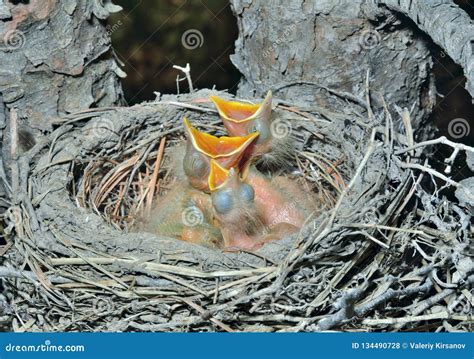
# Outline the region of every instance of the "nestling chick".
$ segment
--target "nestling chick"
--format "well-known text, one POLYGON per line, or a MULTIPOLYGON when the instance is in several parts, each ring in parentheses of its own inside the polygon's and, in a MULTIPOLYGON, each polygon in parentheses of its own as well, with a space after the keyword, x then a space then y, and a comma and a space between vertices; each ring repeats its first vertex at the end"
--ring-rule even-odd
POLYGON ((242 178, 234 168, 227 170, 218 165, 215 161, 211 161, 211 170, 209 178, 209 186, 212 192, 211 196, 213 211, 217 227, 221 229, 225 247, 255 250, 267 242, 281 239, 298 231, 304 223, 307 208, 303 208, 306 199, 301 192, 293 188, 295 183, 287 182, 284 178, 270 181, 254 169, 250 170, 247 178, 242 178))
POLYGON ((199 191, 191 187, 186 183, 177 183, 171 191, 159 198, 158 204, 154 208, 144 229, 149 232, 164 236, 173 237, 184 241, 209 247, 222 248, 224 244, 220 230, 213 225, 213 219, 211 199, 210 195, 199 191))
MULTIPOLYGON (((183 174, 176 171, 177 182, 173 190, 160 199, 148 229, 155 233, 174 237, 185 241, 218 248, 256 250, 266 242, 281 239, 298 231, 303 225, 305 221, 317 208, 315 201, 308 197, 294 181, 286 177, 280 176, 266 177, 252 163, 260 164, 265 169, 280 169, 289 164, 292 153, 289 136, 280 136, 271 103, 273 94, 269 91, 264 101, 256 105, 223 100, 215 96, 211 97, 217 108, 226 128, 231 136, 218 137, 198 131, 185 117, 184 124, 187 139, 185 152, 179 145, 173 154, 177 163, 182 160, 183 174)), ((180 169, 182 164, 170 167, 180 169)))
POLYGON ((259 243, 258 237, 264 234, 265 230, 265 225, 260 217, 255 204, 255 192, 253 188, 241 180, 237 171, 233 168, 227 170, 219 165, 216 161, 211 160, 211 169, 209 179, 209 186, 212 192, 211 197, 214 217, 217 225, 221 230, 224 241, 225 247, 232 248, 254 249, 259 243))
POLYGON ((228 137, 226 136, 218 137, 205 133, 199 131, 191 125, 189 121, 185 117, 184 122, 187 138, 186 152, 183 161, 183 167, 190 184, 195 188, 204 191, 209 192, 208 181, 210 170, 210 162, 212 158, 221 166, 226 169, 239 165, 243 161, 247 161, 248 152, 247 151, 258 137, 260 133, 254 132, 242 137, 228 137))
POLYGON ((308 196, 295 181, 283 176, 269 177, 262 174, 253 166, 248 172, 246 182, 255 189, 255 201, 259 209, 260 215, 268 226, 272 226, 281 223, 286 223, 300 229, 305 221, 317 208, 317 204, 314 199, 308 196))
POLYGON ((278 121, 272 108, 272 94, 269 90, 263 102, 259 104, 251 104, 234 101, 227 101, 216 96, 211 96, 210 99, 215 105, 217 109, 225 127, 231 136, 245 136, 255 132, 259 132, 259 136, 252 151, 256 162, 269 169, 277 169, 287 165, 293 154, 291 143, 291 129, 288 122, 278 121))

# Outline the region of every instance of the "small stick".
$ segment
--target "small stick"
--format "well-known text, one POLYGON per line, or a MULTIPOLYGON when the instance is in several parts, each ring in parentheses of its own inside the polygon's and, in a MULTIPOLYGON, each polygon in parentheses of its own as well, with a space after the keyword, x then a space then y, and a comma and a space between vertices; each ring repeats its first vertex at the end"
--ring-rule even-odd
POLYGON ((344 225, 345 227, 354 228, 370 228, 381 229, 391 231, 402 232, 421 235, 425 235, 424 231, 411 229, 404 228, 400 228, 382 225, 372 224, 365 224, 361 223, 359 224, 355 223, 353 224, 344 225))
POLYGON ((113 213, 116 216, 118 216, 118 211, 119 213, 120 206, 125 194, 125 185, 122 183, 120 186, 119 197, 118 199, 114 210, 113 213))
POLYGON ((218 111, 214 109, 196 106, 191 104, 174 101, 162 101, 159 103, 164 104, 171 105, 179 107, 186 108, 193 110, 205 112, 216 113, 218 113, 218 111))
MULTIPOLYGON (((194 90, 190 74, 190 66, 188 62, 186 65, 186 67, 176 66, 178 65, 173 65, 173 68, 181 71, 184 73, 188 82, 189 88, 189 92, 193 92, 194 90)), ((177 85, 178 83, 178 78, 177 80, 177 85)))
POLYGON ((149 191, 148 192, 146 210, 147 208, 147 212, 149 215, 151 211, 153 198, 156 186, 159 171, 161 162, 163 157, 164 149, 165 147, 166 137, 162 137, 159 147, 159 148, 156 159, 155 166, 152 176, 148 186, 149 191))
POLYGON ((180 300, 187 304, 194 309, 199 312, 201 316, 204 319, 209 316, 209 320, 227 332, 234 332, 231 328, 219 320, 213 317, 211 313, 189 299, 184 297, 175 297, 176 300, 180 300))
MULTIPOLYGON (((403 124, 405 128, 405 132, 407 140, 408 146, 409 147, 413 147, 414 145, 413 129, 412 127, 410 115, 409 111, 405 108, 401 109, 397 107, 396 108, 397 112, 398 112, 402 119, 403 124)), ((411 156, 415 156, 413 151, 409 151, 409 155, 406 160, 407 164, 411 162, 411 156)))
POLYGON ((452 169, 452 165, 454 162, 459 152, 459 148, 455 148, 452 154, 449 158, 445 159, 446 167, 444 172, 446 173, 444 174, 450 174, 452 169))
POLYGON ((415 169, 428 173, 443 180, 450 185, 451 185, 457 188, 461 187, 465 187, 459 183, 455 181, 432 169, 426 166, 420 165, 421 164, 404 163, 397 159, 396 160, 396 161, 402 168, 415 169))
POLYGON ((407 316, 399 318, 388 318, 376 319, 368 318, 361 321, 362 325, 384 325, 403 324, 413 322, 432 320, 447 319, 458 321, 465 321, 470 320, 468 316, 459 315, 455 315, 449 314, 446 310, 441 312, 433 313, 424 315, 416 316, 407 316))
POLYGON ((18 129, 17 124, 18 118, 18 114, 16 109, 12 109, 10 116, 10 129, 11 151, 11 157, 12 161, 11 165, 12 189, 12 201, 15 206, 18 200, 18 195, 20 186, 19 181, 18 151, 18 129))
POLYGON ((405 108, 401 111, 398 107, 397 109, 401 117, 405 128, 408 145, 409 147, 413 147, 414 145, 413 129, 412 127, 410 115, 409 111, 405 108))
POLYGON ((344 189, 339 197, 337 202, 334 208, 333 208, 331 216, 329 220, 329 227, 332 227, 337 213, 341 205, 343 200, 349 191, 351 190, 359 176, 360 176, 363 169, 367 163, 370 157, 373 153, 375 149, 375 136, 377 130, 373 129, 371 134, 370 141, 365 154, 355 173, 353 177, 345 189, 344 189))
POLYGON ((143 180, 143 176, 141 172, 139 172, 138 175, 139 181, 138 186, 140 193, 139 199, 138 203, 136 207, 136 213, 138 213, 140 205, 142 201, 145 196, 144 184, 143 180))
POLYGON ((436 144, 442 144, 447 145, 453 148, 466 151, 474 152, 474 147, 471 147, 460 143, 456 143, 449 140, 444 136, 435 139, 422 142, 420 142, 404 149, 399 150, 395 152, 395 155, 399 155, 417 148, 436 144))
POLYGON ((388 249, 390 248, 389 245, 386 244, 382 242, 373 236, 368 233, 364 231, 356 231, 351 233, 356 234, 360 234, 366 237, 375 243, 386 249, 388 249))
MULTIPOLYGON (((266 274, 270 273, 276 270, 276 267, 264 267, 252 269, 230 270, 218 270, 211 272, 206 272, 188 267, 181 267, 177 266, 152 262, 146 262, 142 263, 135 258, 131 259, 110 258, 102 257, 89 257, 85 258, 79 257, 63 257, 59 258, 49 258, 49 262, 52 266, 71 265, 86 265, 92 262, 96 264, 107 265, 107 264, 128 265, 136 265, 150 271, 170 273, 177 275, 201 278, 232 277, 247 277, 265 273, 266 274)), ((91 284, 95 284, 92 280, 91 284)))
POLYGON ((369 120, 372 122, 374 122, 374 115, 373 111, 371 107, 370 94, 370 87, 369 83, 370 77, 370 70, 368 69, 366 74, 365 89, 366 95, 365 93, 366 99, 366 106, 368 114, 369 120))

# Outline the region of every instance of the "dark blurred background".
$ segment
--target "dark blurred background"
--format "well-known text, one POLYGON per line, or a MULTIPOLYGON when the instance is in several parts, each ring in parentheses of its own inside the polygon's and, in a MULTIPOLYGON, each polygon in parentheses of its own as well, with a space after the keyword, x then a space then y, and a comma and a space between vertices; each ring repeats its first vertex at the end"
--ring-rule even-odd
MULTIPOLYGON (((130 105, 155 98, 153 92, 170 93, 177 93, 176 77, 184 75, 171 67, 174 65, 183 66, 190 62, 194 88, 206 88, 228 89, 234 93, 240 77, 239 73, 230 62, 229 56, 234 50, 234 43, 238 35, 237 24, 227 0, 115 0, 114 3, 122 6, 124 10, 111 18, 108 27, 112 36, 113 46, 118 57, 123 62, 127 77, 123 82, 126 99, 130 105)), ((180 89, 183 93, 188 91, 186 81, 180 81, 180 89)))
MULTIPOLYGON (((165 93, 177 93, 176 77, 184 75, 171 67, 175 65, 184 66, 190 62, 193 83, 196 88, 208 88, 227 89, 234 94, 240 77, 239 72, 234 68, 229 58, 234 51, 234 43, 238 35, 237 24, 227 0, 113 0, 125 9, 111 18, 108 27, 112 37, 113 46, 118 57, 123 63, 127 77, 123 82, 126 99, 130 105, 155 98, 154 91, 165 93)), ((459 118, 466 120, 472 128, 474 111, 470 96, 464 88, 465 79, 461 68, 457 65, 437 47, 433 46, 434 68, 439 95, 436 107, 432 117, 441 133, 449 137, 448 128, 450 122, 459 118)), ((474 0, 453 0, 473 17, 474 11, 474 0)), ((474 143, 474 130, 460 138, 451 138, 461 142, 474 143)), ((187 81, 180 81, 180 92, 187 92, 187 81)))

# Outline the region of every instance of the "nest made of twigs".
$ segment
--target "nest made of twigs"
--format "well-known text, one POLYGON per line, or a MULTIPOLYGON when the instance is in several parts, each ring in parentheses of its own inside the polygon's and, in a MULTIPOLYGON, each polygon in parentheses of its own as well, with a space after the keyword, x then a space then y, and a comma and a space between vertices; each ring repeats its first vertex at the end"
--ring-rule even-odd
POLYGON ((182 137, 182 119, 185 115, 219 135, 218 117, 212 107, 201 101, 209 96, 209 91, 202 90, 192 94, 163 97, 158 101, 127 108, 94 109, 57 119, 58 129, 18 160, 19 184, 23 194, 11 209, 7 226, 8 240, 3 269, 9 273, 4 281, 5 297, 0 301, 15 330, 54 331, 117 331, 140 330, 167 331, 307 331, 332 329, 355 330, 466 330, 470 324, 469 289, 473 279, 471 261, 466 252, 469 242, 469 211, 453 204, 438 208, 442 199, 425 191, 420 185, 427 170, 419 163, 423 147, 415 145, 407 111, 401 114, 407 132, 398 134, 390 113, 373 114, 368 102, 338 93, 326 108, 277 101, 276 111, 289 123, 296 148, 295 164, 302 179, 312 184, 327 206, 321 215, 310 218, 298 234, 266 245, 257 252, 229 253, 147 233, 129 231, 142 211, 147 211, 173 180, 168 163, 169 153, 182 137))
MULTIPOLYGON (((182 158, 176 158, 176 152, 183 152, 180 148, 185 140, 182 124, 180 121, 171 123, 169 133, 151 143, 142 150, 131 153, 128 149, 135 146, 134 141, 130 141, 127 146, 106 156, 101 155, 88 162, 85 168, 79 164, 81 171, 70 188, 80 207, 91 209, 117 228, 127 231, 131 229, 136 231, 140 222, 149 215, 156 203, 165 200, 164 196, 176 182, 176 167, 181 165, 182 158)), ((345 187, 344 177, 338 168, 344 161, 345 155, 341 154, 341 157, 334 162, 323 154, 312 152, 310 148, 295 149, 293 155, 293 165, 286 168, 277 167, 264 173, 276 175, 290 174, 301 181, 294 181, 294 185, 302 185, 309 196, 314 195, 314 201, 318 202, 319 211, 328 210, 334 206, 337 197, 345 187)), ((279 131, 279 136, 288 138, 288 142, 302 148, 299 138, 315 136, 319 140, 325 140, 323 135, 309 132, 303 127, 294 127, 301 132, 294 134, 292 129, 296 122, 291 123, 289 119, 304 121, 306 117, 284 108, 276 108, 278 119, 274 126, 275 131, 279 131)), ((196 125, 215 135, 224 135, 223 129, 217 125, 215 116, 202 117, 200 111, 189 111, 196 119, 196 125)), ((202 107, 211 112, 212 108, 202 107)))

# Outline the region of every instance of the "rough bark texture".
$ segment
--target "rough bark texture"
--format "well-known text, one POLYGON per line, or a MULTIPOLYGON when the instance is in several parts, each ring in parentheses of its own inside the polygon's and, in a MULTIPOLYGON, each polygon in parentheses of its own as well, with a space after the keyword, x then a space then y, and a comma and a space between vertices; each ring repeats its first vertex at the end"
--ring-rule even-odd
POLYGON ((431 111, 435 97, 430 72, 432 63, 424 38, 393 16, 379 15, 374 6, 362 0, 299 0, 295 1, 277 0, 268 1, 258 0, 232 0, 233 9, 238 19, 239 37, 236 43, 236 53, 231 59, 244 76, 239 88, 239 96, 248 96, 253 92, 260 97, 270 88, 280 97, 307 103, 315 102, 321 105, 327 99, 325 87, 354 94, 364 99, 366 75, 370 69, 370 84, 374 106, 381 107, 380 95, 384 96, 388 102, 413 109, 415 126, 431 111))
MULTIPOLYGON (((46 132, 52 130, 52 122, 56 116, 92 107, 112 106, 122 102, 122 92, 119 79, 124 74, 118 67, 110 52, 110 41, 104 21, 110 13, 122 9, 109 1, 95 0, 32 0, 27 4, 20 3, 16 5, 4 0, 0 0, 0 128, 7 128, 4 134, 8 133, 8 125, 5 121, 5 117, 11 108, 17 108, 19 113, 20 151, 28 148, 46 132)), ((3 155, 8 157, 7 146, 3 146, 3 155)))
POLYGON ((460 8, 450 0, 413 1, 401 0, 376 0, 379 4, 387 6, 390 9, 401 13, 408 17, 437 44, 458 64, 462 67, 467 80, 466 84, 466 88, 473 97, 474 95, 474 25, 470 17, 460 8))

